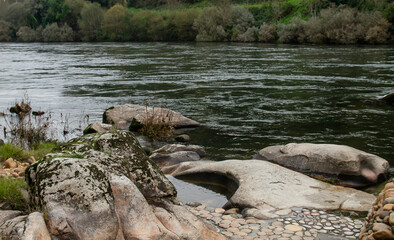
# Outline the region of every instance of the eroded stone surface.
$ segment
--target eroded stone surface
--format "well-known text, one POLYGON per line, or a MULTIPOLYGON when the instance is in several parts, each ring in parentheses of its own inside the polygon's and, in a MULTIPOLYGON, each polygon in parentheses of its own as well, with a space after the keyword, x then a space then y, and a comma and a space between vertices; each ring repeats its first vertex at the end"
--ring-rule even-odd
POLYGON ((314 179, 302 174, 266 161, 252 160, 229 160, 218 162, 210 162, 202 161, 181 163, 170 168, 165 169, 166 173, 169 173, 176 177, 178 176, 185 177, 188 175, 209 174, 216 174, 227 177, 231 179, 235 179, 239 186, 229 201, 233 206, 237 206, 243 208, 255 208, 268 213, 274 213, 278 210, 283 209, 288 209, 296 207, 302 207, 331 210, 335 210, 339 209, 357 211, 368 211, 371 204, 376 198, 372 195, 358 190, 331 185, 314 179))
POLYGON ((300 172, 321 175, 331 178, 337 178, 343 185, 354 186, 358 187, 373 184, 383 180, 388 176, 389 164, 386 160, 375 155, 364 152, 348 146, 329 144, 317 144, 303 143, 299 144, 291 143, 290 144, 267 147, 259 151, 255 158, 260 159, 267 160, 300 172))

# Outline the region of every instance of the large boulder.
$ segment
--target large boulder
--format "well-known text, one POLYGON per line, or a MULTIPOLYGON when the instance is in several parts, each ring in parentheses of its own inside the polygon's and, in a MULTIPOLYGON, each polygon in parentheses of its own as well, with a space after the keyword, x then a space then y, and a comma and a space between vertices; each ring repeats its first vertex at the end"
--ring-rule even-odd
POLYGON ((198 180, 203 182, 209 179, 222 179, 220 183, 214 184, 228 185, 227 187, 234 193, 229 200, 225 207, 237 207, 245 209, 249 209, 246 215, 255 216, 259 218, 275 218, 282 212, 294 208, 311 208, 329 210, 339 210, 358 211, 367 212, 375 198, 373 195, 357 190, 329 184, 309 177, 305 175, 266 161, 254 160, 227 160, 218 162, 199 161, 195 162, 186 162, 164 168, 163 171, 176 177, 182 179, 198 180), (234 189, 233 183, 237 185, 234 189))
POLYGON ((150 107, 143 106, 131 104, 125 104, 112 107, 106 110, 103 115, 103 123, 112 124, 118 129, 127 130, 130 128, 130 125, 133 121, 133 125, 140 125, 145 123, 146 121, 151 122, 154 124, 166 124, 170 125, 175 128, 195 127, 199 126, 199 123, 180 114, 169 109, 164 108, 150 107))
POLYGON ((375 155, 364 152, 348 146, 329 144, 317 144, 303 143, 299 144, 291 143, 290 144, 267 147, 259 151, 255 158, 269 161, 300 172, 310 174, 314 176, 335 180, 341 185, 355 187, 360 187, 374 184, 387 178, 389 169, 389 164, 386 160, 375 155))
POLYGON ((134 239, 223 239, 210 224, 203 222, 178 203, 175 188, 151 160, 150 161, 132 133, 125 131, 118 131, 102 134, 90 134, 72 140, 63 146, 61 153, 47 155, 44 159, 28 168, 26 178, 29 185, 32 206, 42 211, 47 218, 47 222, 50 233, 59 239, 134 239))

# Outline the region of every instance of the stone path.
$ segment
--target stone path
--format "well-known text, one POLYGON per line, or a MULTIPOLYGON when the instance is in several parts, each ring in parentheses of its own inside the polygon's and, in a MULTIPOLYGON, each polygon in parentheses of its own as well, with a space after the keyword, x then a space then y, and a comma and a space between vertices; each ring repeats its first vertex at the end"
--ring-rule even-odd
POLYGON ((226 210, 219 208, 208 208, 203 205, 196 206, 196 203, 186 204, 190 211, 202 218, 206 219, 216 225, 220 230, 222 234, 227 236, 231 239, 235 240, 242 239, 251 239, 255 240, 266 239, 274 239, 283 240, 288 239, 293 240, 297 240, 332 239, 357 239, 363 224, 362 219, 353 219, 334 213, 329 213, 314 209, 294 209, 288 212, 289 214, 273 220, 261 220, 249 217, 245 218, 234 210, 226 210))

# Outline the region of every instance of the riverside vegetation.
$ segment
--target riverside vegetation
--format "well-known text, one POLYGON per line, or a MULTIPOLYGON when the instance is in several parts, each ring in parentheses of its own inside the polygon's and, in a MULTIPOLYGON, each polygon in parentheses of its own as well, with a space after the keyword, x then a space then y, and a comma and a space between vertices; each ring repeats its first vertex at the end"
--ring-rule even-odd
POLYGON ((26 0, 22 1, 6 0, 0 2, 0 41, 41 42, 92 41, 212 41, 301 43, 361 44, 381 44, 393 42, 394 2, 390 0, 278 0, 256 0, 246 1, 236 0, 232 4, 227 0, 212 1, 208 0, 151 0, 147 1, 137 0, 26 0))

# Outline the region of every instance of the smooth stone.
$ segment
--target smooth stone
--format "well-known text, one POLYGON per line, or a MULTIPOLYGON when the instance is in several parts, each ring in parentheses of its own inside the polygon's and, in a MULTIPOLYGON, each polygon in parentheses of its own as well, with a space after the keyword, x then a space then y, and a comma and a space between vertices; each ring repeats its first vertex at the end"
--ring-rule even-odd
POLYGON ((394 212, 391 212, 389 218, 389 223, 392 227, 394 224, 394 212))
POLYGON ((388 177, 389 165, 388 161, 382 158, 348 146, 331 144, 291 143, 290 144, 267 147, 259 151, 255 158, 269 161, 300 172, 320 175, 323 174, 335 178, 338 176, 345 176, 356 177, 357 180, 348 181, 346 178, 338 178, 342 185, 357 187, 365 186, 377 183, 379 180, 383 180, 388 177))
POLYGON ((123 105, 118 105, 110 108, 105 111, 103 115, 103 123, 114 124, 117 129, 128 130, 131 123, 133 119, 142 124, 148 119, 153 118, 152 122, 155 124, 162 124, 163 122, 170 125, 175 128, 197 127, 200 125, 198 122, 186 117, 185 117, 178 113, 169 109, 163 108, 142 106, 133 104, 127 104, 123 105))
POLYGON ((286 225, 285 228, 287 230, 293 231, 294 232, 301 231, 304 229, 300 226, 296 225, 286 225))
POLYGON ((16 168, 17 166, 17 165, 16 161, 12 158, 8 158, 4 163, 4 168, 16 168))
POLYGON ((354 189, 335 186, 316 180, 305 175, 266 161, 254 160, 226 160, 228 161, 212 162, 204 161, 184 162, 174 166, 170 174, 176 177, 206 173, 219 175, 231 179, 235 179, 239 186, 235 192, 229 200, 230 205, 254 207, 258 209, 265 210, 267 206, 271 206, 277 209, 284 209, 299 208, 307 206, 311 208, 318 209, 361 211, 368 211, 371 204, 375 199, 373 195, 354 189))
POLYGON ((279 210, 274 213, 277 215, 282 216, 286 216, 290 214, 291 214, 292 210, 290 209, 281 209, 283 210, 279 210))
POLYGON ((108 132, 113 130, 113 126, 111 124, 107 124, 96 121, 96 122, 90 124, 83 130, 83 134, 99 133, 103 133, 108 132))

